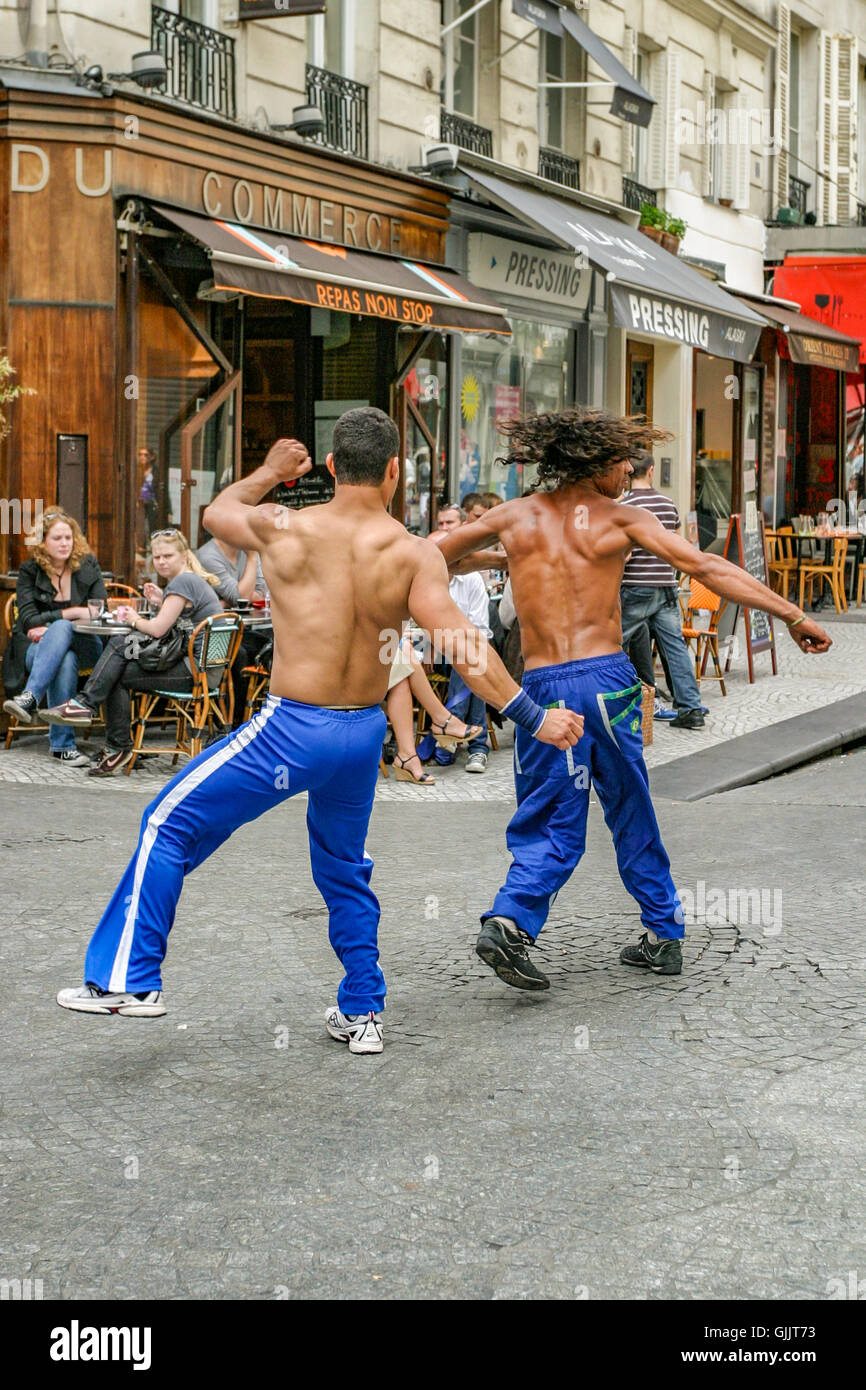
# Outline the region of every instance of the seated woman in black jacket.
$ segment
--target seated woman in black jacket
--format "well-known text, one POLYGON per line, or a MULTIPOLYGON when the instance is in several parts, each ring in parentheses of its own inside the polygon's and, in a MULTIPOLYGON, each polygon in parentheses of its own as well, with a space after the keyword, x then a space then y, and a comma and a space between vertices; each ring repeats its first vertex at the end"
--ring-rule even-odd
MULTIPOLYGON (((88 600, 105 599, 106 591, 100 567, 75 519, 56 508, 42 515, 42 536, 29 559, 23 562, 18 573, 16 597, 18 616, 10 642, 9 658, 4 661, 5 710, 29 726, 44 694, 51 704, 60 704, 75 694, 80 670, 94 666, 103 647, 98 638, 73 631, 73 623, 89 619, 88 600)), ((50 728, 49 747, 54 757, 71 766, 88 766, 91 760, 76 748, 73 729, 60 726, 50 728)))
MULTIPOLYGON (((185 657, 160 673, 143 669, 135 659, 128 632, 111 638, 80 695, 39 713, 49 723, 70 726, 88 726, 104 701, 106 713, 106 743, 98 762, 89 769, 88 776, 110 776, 129 762, 133 754, 130 724, 130 690, 164 690, 181 692, 190 688, 191 678, 185 657)), ((115 615, 145 637, 162 638, 182 616, 193 626, 223 610, 216 592, 217 577, 204 570, 182 533, 176 530, 155 531, 151 539, 153 565, 166 588, 147 583, 143 591, 148 600, 159 607, 155 617, 144 618, 131 608, 118 608, 115 615)))

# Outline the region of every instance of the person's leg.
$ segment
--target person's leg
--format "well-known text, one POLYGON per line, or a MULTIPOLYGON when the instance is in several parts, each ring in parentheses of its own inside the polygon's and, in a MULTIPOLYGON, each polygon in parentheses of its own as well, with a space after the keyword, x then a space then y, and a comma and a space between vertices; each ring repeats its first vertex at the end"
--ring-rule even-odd
POLYGON ((682 635, 682 621, 675 588, 664 586, 660 590, 664 600, 650 618, 650 627, 669 670, 674 700, 680 711, 700 711, 702 703, 691 656, 682 635))
POLYGON ((470 698, 465 718, 467 724, 471 726, 479 726, 481 731, 477 736, 470 740, 467 746, 470 755, 479 752, 488 755, 490 748, 487 731, 487 714, 485 701, 473 692, 470 698))
MULTIPOLYGON (((515 783, 517 806, 506 831, 506 845, 513 858, 505 881, 489 910, 482 915, 482 922, 493 916, 509 918, 533 940, 538 937, 557 893, 569 879, 584 853, 589 794, 588 743, 585 737, 567 753, 537 742, 518 727, 515 738, 515 783)), ((539 700, 539 693, 533 688, 532 698, 539 700)))
POLYGON ((655 689, 655 675, 652 657, 652 644, 649 629, 646 622, 642 622, 633 632, 627 646, 627 653, 641 680, 644 684, 655 689))
POLYGON ((599 670, 595 706, 588 700, 584 712, 587 726, 592 732, 591 775, 607 824, 612 834, 620 875, 625 886, 640 905, 643 928, 663 940, 680 939, 684 934, 680 905, 649 792, 649 780, 643 757, 639 696, 639 687, 628 683, 633 669, 625 658, 611 660, 609 669, 599 670))
POLYGON ((38 702, 47 692, 49 686, 54 679, 63 660, 73 644, 74 632, 72 622, 61 619, 48 625, 45 632, 38 643, 30 642, 25 658, 25 664, 29 673, 26 688, 38 702))
MULTIPOLYGON (((49 706, 60 705, 75 695, 78 682, 79 660, 74 648, 70 648, 63 657, 53 678, 49 683, 46 693, 49 706)), ((71 726, 51 724, 49 728, 49 748, 52 753, 76 750, 74 730, 71 726)))
MULTIPOLYGON (((413 656, 409 656, 413 670, 408 682, 412 694, 422 708, 429 714, 433 724, 441 728, 449 719, 451 712, 438 698, 421 664, 413 656)), ((452 719, 450 729, 459 738, 461 723, 465 734, 468 725, 455 715, 452 719)))
POLYGON ((648 622, 648 618, 658 604, 658 591, 649 586, 623 585, 620 590, 622 636, 623 647, 628 648, 635 633, 648 622))
POLYGON ((365 851, 365 841, 375 793, 379 754, 385 730, 382 711, 355 711, 356 719, 330 722, 328 735, 341 747, 334 773, 325 783, 310 790, 307 817, 312 873, 316 884, 329 909, 329 939, 346 973, 336 994, 338 1007, 344 1015, 362 1015, 381 1012, 385 999, 385 980, 378 963, 379 904, 369 885, 374 863, 365 851))
POLYGON ((270 701, 257 716, 235 734, 204 751, 173 778, 143 814, 138 845, 88 945, 85 964, 84 982, 103 990, 137 993, 162 989, 161 966, 184 879, 238 828, 309 785, 316 754, 305 734, 303 720, 294 721, 289 703, 270 701))
POLYGON ((397 746, 397 753, 401 760, 407 760, 415 755, 413 708, 410 680, 406 678, 390 689, 386 697, 386 711, 393 730, 397 746))

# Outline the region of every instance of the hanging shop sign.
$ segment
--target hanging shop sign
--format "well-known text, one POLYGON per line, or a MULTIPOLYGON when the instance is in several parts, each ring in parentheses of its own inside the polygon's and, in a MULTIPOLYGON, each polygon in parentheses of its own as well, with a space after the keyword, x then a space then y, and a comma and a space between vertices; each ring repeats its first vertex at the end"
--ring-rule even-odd
POLYGON ((541 301, 548 305, 558 304, 582 315, 587 305, 591 282, 591 272, 587 259, 574 252, 543 249, 526 243, 483 233, 471 233, 468 238, 468 274, 474 283, 501 294, 508 294, 541 301))
POLYGON ((858 346, 855 342, 850 345, 821 337, 814 337, 792 332, 786 337, 791 360, 796 363, 824 367, 847 372, 857 372, 859 368, 859 357, 858 346))
POLYGON ((712 355, 740 361, 750 361, 757 346, 762 325, 735 319, 700 305, 691 305, 646 292, 611 284, 610 289, 616 323, 633 331, 681 343, 712 355))

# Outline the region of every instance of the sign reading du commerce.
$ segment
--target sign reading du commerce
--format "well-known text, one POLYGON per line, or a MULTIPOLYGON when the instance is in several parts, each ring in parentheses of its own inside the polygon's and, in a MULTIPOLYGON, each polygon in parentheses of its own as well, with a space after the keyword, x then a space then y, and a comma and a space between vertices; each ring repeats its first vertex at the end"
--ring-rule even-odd
POLYGON ((473 283, 499 293, 528 298, 562 306, 582 314, 587 306, 591 279, 589 265, 578 253, 549 250, 483 233, 473 233, 468 236, 468 274, 473 283))

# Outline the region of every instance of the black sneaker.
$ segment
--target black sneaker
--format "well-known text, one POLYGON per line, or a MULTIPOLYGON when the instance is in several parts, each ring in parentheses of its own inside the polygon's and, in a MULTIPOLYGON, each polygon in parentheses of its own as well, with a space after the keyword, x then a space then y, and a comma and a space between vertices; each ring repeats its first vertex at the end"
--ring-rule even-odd
POLYGON ((75 767, 90 767, 92 759, 87 755, 75 748, 53 751, 53 757, 61 762, 65 765, 75 767))
POLYGON ((682 711, 672 720, 668 724, 668 728, 674 728, 697 729, 704 727, 705 722, 703 714, 700 709, 692 709, 682 711))
POLYGON ((477 955, 493 969, 499 978, 512 987, 529 990, 547 990, 550 986, 549 979, 534 967, 526 948, 528 944, 534 944, 532 939, 526 932, 497 917, 490 917, 484 922, 475 947, 477 955))
POLYGON ((651 969, 653 973, 665 975, 676 975, 682 972, 682 947, 680 939, 661 939, 655 944, 649 942, 647 933, 643 933, 637 945, 625 946, 620 955, 620 962, 627 964, 651 969))
POLYGON ((5 700, 3 705, 4 711, 16 717, 21 724, 30 725, 38 706, 38 701, 29 690, 25 690, 16 697, 5 700))

